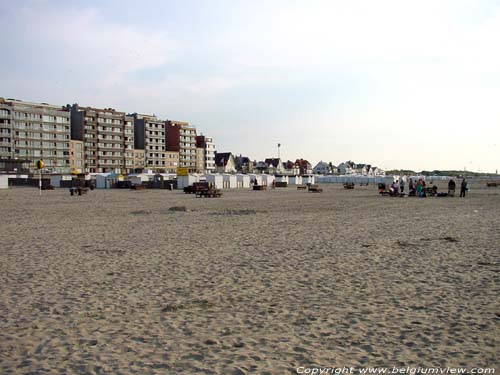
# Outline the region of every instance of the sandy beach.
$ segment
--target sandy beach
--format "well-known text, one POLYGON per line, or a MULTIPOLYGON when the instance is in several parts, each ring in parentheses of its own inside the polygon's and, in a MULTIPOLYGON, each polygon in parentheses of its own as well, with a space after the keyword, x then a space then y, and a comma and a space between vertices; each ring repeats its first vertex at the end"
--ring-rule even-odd
POLYGON ((308 193, 291 187, 261 192, 245 190, 225 191, 221 199, 199 199, 178 191, 96 190, 82 196, 70 196, 67 189, 43 192, 41 199, 36 188, 16 188, 0 191, 1 212, 0 291, 0 374, 293 374, 299 366, 412 366, 497 367, 499 363, 500 311, 500 188, 488 188, 482 183, 470 183, 471 193, 465 198, 400 198, 380 197, 375 186, 344 190, 341 185, 323 185, 323 194, 308 193), (187 212, 169 210, 174 206, 186 206, 187 212))

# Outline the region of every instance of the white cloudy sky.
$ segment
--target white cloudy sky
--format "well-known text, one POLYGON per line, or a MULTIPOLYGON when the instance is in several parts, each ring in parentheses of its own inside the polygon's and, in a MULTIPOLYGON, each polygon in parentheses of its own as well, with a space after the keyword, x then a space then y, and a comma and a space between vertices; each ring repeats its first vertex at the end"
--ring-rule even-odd
POLYGON ((277 156, 277 143, 282 143, 281 156, 286 159, 306 158, 314 163, 323 159, 336 164, 348 159, 375 164, 383 168, 500 170, 500 2, 495 0, 430 0, 412 1, 390 0, 313 0, 141 1, 13 1, 1 0, 0 24, 3 34, 0 40, 0 96, 56 104, 77 103, 99 107, 111 107, 128 112, 154 113, 162 118, 185 120, 195 125, 203 133, 214 137, 219 150, 245 154, 256 159, 277 156))

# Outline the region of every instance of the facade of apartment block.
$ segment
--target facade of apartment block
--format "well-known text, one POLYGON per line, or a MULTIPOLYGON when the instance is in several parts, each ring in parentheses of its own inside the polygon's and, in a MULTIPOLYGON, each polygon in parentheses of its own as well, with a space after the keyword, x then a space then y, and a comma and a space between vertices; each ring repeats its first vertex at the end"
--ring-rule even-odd
POLYGON ((134 149, 133 152, 133 161, 135 172, 142 172, 145 168, 146 163, 145 162, 145 151, 142 149, 134 149))
POLYGON ((0 97, 0 157, 6 159, 20 159, 31 160, 30 171, 35 171, 34 163, 43 158, 46 170, 59 173, 67 173, 71 172, 70 161, 70 141, 71 137, 70 120, 70 112, 64 108, 44 103, 33 103, 10 99, 5 100, 0 97))
POLYGON ((173 151, 166 151, 165 166, 166 173, 176 173, 179 166, 179 152, 173 151))
POLYGON ((204 149, 202 148, 197 147, 196 150, 196 172, 199 173, 204 173, 205 169, 205 164, 204 149))
POLYGON ((203 171, 207 173, 214 173, 216 169, 215 160, 215 156, 216 150, 215 145, 211 137, 207 137, 202 135, 196 137, 196 147, 202 149, 203 151, 204 164, 203 171))
POLYGON ((70 140, 70 165, 72 172, 83 173, 84 167, 84 145, 83 141, 70 140))
POLYGON ((167 151, 174 151, 179 152, 179 167, 187 168, 191 172, 196 172, 196 128, 190 125, 186 122, 167 120, 166 123, 166 133, 167 151))
POLYGON ((75 104, 67 107, 71 109, 71 139, 78 140, 84 142, 85 163, 84 170, 85 173, 104 173, 108 172, 119 173, 132 173, 134 170, 134 118, 130 116, 126 116, 124 112, 119 112, 111 108, 105 109, 100 109, 89 107, 81 107, 75 104))
POLYGON ((158 172, 165 172, 166 144, 165 122, 157 119, 156 116, 144 115, 135 113, 132 115, 134 118, 134 149, 141 149, 145 151, 145 168, 158 172))

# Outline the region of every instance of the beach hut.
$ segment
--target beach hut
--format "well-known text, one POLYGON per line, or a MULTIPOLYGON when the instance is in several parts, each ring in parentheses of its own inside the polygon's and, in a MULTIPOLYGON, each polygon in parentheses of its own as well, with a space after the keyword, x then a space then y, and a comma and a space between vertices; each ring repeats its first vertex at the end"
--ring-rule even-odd
POLYGON ((55 187, 61 187, 61 181, 70 181, 73 179, 73 175, 50 175, 50 185, 54 186, 55 187))
MULTIPOLYGON (((143 175, 141 174, 129 174, 125 179, 126 181, 130 181, 131 185, 142 185, 143 179, 143 175)), ((145 181, 147 181, 146 179, 145 181)))
POLYGON ((108 173, 100 173, 95 175, 96 187, 98 189, 105 189, 106 187, 106 177, 110 174, 108 173))
POLYGON ((299 175, 295 176, 289 176, 288 180, 290 185, 298 185, 302 184, 302 177, 299 175))
POLYGON ((1 176, 0 174, 0 189, 7 189, 8 187, 8 177, 7 175, 1 176))
POLYGON ((236 174, 237 182, 237 187, 240 188, 249 188, 250 186, 250 176, 245 174, 238 174, 237 176, 236 174))
POLYGON ((196 174, 190 174, 186 176, 177 176, 177 189, 183 189, 183 188, 191 185, 195 182, 199 182, 200 180, 200 175, 196 174))
POLYGON ((237 186, 237 176, 235 175, 223 174, 223 188, 226 189, 236 188, 237 186))
POLYGON ((96 184, 96 188, 101 189, 106 189, 113 188, 117 181, 123 181, 123 176, 115 173, 100 173, 95 176, 96 184))
POLYGON ((315 184, 315 176, 313 175, 303 175, 302 178, 302 183, 305 184, 315 184))
POLYGON ((275 176, 273 175, 262 175, 262 185, 271 186, 272 186, 274 181, 275 181, 275 176))
POLYGON ((205 180, 217 189, 222 189, 223 187, 223 176, 220 174, 208 174, 203 176, 205 180))
POLYGON ((278 182, 284 182, 288 183, 288 176, 282 175, 275 175, 274 178, 275 176, 275 181, 278 182))
POLYGON ((266 175, 258 174, 250 174, 250 184, 253 185, 256 183, 253 181, 257 180, 257 185, 262 185, 263 183, 263 176, 265 176, 266 175))

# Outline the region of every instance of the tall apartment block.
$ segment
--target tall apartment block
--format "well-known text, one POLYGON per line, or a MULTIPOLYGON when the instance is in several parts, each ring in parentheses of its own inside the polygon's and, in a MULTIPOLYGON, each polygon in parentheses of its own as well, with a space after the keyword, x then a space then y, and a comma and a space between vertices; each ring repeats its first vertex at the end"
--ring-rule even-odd
POLYGON ((134 148, 144 150, 145 154, 145 168, 158 172, 165 172, 166 156, 166 141, 165 122, 157 119, 156 116, 144 115, 135 113, 130 116, 134 116, 134 138, 134 148))
POLYGON ((179 167, 187 168, 191 172, 196 172, 196 128, 190 125, 186 122, 167 120, 166 123, 166 131, 167 151, 174 151, 179 152, 179 167))
POLYGON ((215 151, 216 153, 215 145, 211 137, 207 137, 202 135, 196 137, 196 147, 203 150, 204 166, 204 171, 208 173, 214 173, 216 168, 215 163, 215 151))
POLYGON ((70 141, 71 135, 69 110, 59 106, 50 105, 46 103, 33 103, 12 99, 6 99, 0 98, 0 158, 13 160, 18 159, 31 160, 30 170, 34 172, 34 162, 43 158, 46 168, 52 172, 63 173, 71 173, 70 158, 70 141))
POLYGON ((108 172, 121 173, 132 173, 134 170, 134 118, 110 108, 104 109, 100 109, 89 107, 80 107, 77 103, 72 106, 67 106, 71 111, 71 138, 74 140, 79 140, 84 142, 85 162, 84 173, 104 173, 108 172))

